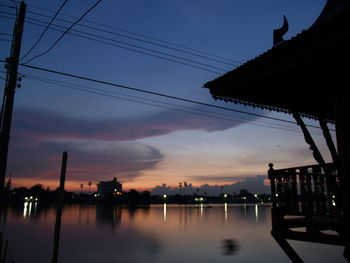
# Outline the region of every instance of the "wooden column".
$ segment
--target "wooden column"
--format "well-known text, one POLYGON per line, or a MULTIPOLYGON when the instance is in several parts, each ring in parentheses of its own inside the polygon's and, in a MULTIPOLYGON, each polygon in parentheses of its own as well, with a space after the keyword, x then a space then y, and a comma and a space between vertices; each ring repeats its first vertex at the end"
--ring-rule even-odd
POLYGON ((336 128, 336 132, 338 152, 339 160, 339 175, 341 199, 343 211, 343 222, 344 230, 343 230, 346 240, 347 245, 345 250, 344 255, 350 261, 350 228, 349 224, 350 220, 350 126, 349 109, 348 111, 349 103, 349 95, 345 94, 348 87, 344 86, 343 85, 343 89, 339 89, 334 105, 335 105, 334 112, 335 110, 336 128))

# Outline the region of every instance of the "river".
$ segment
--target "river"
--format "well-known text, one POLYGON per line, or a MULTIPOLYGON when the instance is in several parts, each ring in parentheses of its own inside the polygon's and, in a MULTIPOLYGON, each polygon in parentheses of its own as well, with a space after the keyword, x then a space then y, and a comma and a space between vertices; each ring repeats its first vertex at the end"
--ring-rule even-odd
MULTIPOLYGON (((81 262, 88 263, 93 262, 112 263, 185 263, 264 262, 272 263, 291 262, 270 234, 271 226, 270 213, 271 207, 252 205, 235 205, 231 204, 213 205, 177 205, 163 204, 146 207, 130 208, 113 205, 66 205, 63 210, 60 237, 58 262, 77 263, 81 262)), ((26 205, 2 209, 0 227, 4 239, 8 239, 7 262, 26 263, 32 263, 50 262, 53 248, 53 237, 56 214, 54 207, 41 207, 40 204, 28 203, 26 205)), ((314 244, 296 241, 289 242, 305 262, 346 262, 342 256, 343 247, 314 244)))

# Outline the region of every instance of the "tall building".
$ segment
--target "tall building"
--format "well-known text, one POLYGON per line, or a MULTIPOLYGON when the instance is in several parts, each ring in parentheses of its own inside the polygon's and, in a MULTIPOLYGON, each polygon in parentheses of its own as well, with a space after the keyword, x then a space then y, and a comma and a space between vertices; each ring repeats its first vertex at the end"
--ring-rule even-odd
POLYGON ((117 181, 117 178, 113 178, 113 180, 109 181, 100 181, 97 185, 97 190, 98 194, 104 197, 109 196, 117 195, 121 195, 122 193, 122 184, 117 181))

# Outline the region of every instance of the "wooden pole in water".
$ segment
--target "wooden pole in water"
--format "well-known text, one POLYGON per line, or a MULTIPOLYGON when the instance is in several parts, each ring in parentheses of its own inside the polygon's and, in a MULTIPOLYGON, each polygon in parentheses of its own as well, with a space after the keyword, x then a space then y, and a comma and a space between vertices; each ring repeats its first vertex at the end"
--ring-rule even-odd
POLYGON ((60 235, 61 223, 62 211, 64 200, 64 189, 66 173, 66 169, 68 156, 67 152, 63 152, 62 159, 61 171, 60 180, 60 184, 58 190, 58 197, 57 204, 56 217, 54 235, 54 243, 52 257, 51 263, 57 263, 58 253, 60 235))

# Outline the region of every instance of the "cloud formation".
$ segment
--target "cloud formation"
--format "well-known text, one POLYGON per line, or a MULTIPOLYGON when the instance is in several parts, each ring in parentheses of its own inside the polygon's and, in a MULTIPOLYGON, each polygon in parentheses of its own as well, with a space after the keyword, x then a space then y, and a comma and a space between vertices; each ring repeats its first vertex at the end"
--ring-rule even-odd
MULTIPOLYGON (((168 110, 159 112, 151 115, 125 119, 121 118, 102 120, 79 119, 51 112, 47 112, 25 109, 27 110, 17 110, 15 113, 13 128, 16 132, 23 135, 28 135, 43 138, 82 139, 89 140, 93 139, 111 141, 129 141, 156 136, 166 135, 176 131, 185 130, 204 130, 210 132, 228 129, 241 124, 241 122, 236 122, 213 118, 206 116, 168 110)), ((255 118, 245 120, 248 122, 255 118)))
POLYGON ((67 180, 87 181, 106 180, 116 176, 122 181, 129 181, 141 175, 142 171, 154 168, 164 157, 157 149, 148 145, 137 142, 110 142, 91 140, 92 141, 80 140, 34 140, 30 137, 17 137, 13 144, 12 150, 10 154, 9 169, 17 178, 26 178, 24 177, 49 179, 52 178, 58 178, 62 151, 68 150, 69 158, 67 172, 67 180))
POLYGON ((154 147, 138 142, 136 140, 150 137, 167 135, 173 132, 185 130, 204 130, 210 132, 224 130, 241 124, 241 122, 235 122, 183 112, 168 110, 132 118, 117 117, 112 119, 98 119, 76 118, 53 112, 46 112, 41 110, 25 109, 17 109, 14 114, 12 132, 11 150, 9 161, 9 171, 17 178, 39 178, 49 180, 59 175, 60 163, 62 152, 68 150, 69 156, 68 172, 71 180, 82 181, 107 180, 115 176, 123 182, 130 181, 139 176, 146 170, 154 169, 158 163, 165 158, 160 151, 154 147))

